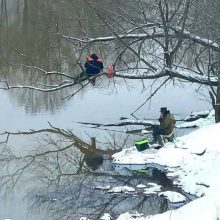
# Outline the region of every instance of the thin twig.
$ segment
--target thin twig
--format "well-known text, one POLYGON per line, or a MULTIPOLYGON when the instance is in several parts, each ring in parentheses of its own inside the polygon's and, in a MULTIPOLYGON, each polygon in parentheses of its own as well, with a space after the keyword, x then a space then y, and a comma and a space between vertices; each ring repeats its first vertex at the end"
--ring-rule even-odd
POLYGON ((146 101, 139 106, 136 110, 131 113, 131 115, 132 115, 145 105, 156 93, 160 90, 163 85, 165 85, 165 83, 166 83, 172 78, 170 77, 166 79, 153 93, 148 97, 146 101))

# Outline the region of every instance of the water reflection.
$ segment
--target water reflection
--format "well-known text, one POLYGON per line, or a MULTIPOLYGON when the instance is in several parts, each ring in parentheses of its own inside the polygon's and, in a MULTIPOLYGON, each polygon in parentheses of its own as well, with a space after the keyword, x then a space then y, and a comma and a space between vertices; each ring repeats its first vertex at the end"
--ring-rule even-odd
POLYGON ((95 220, 99 219, 105 213, 110 213, 114 220, 122 212, 129 210, 136 210, 143 213, 148 214, 154 214, 163 212, 167 210, 167 201, 163 199, 156 196, 146 196, 126 194, 117 195, 115 194, 111 194, 105 191, 95 190, 87 185, 81 185, 83 188, 71 188, 64 190, 49 193, 41 192, 35 192, 35 195, 29 195, 31 199, 37 201, 32 208, 45 209, 52 217, 52 219, 80 219, 80 217, 85 216, 90 219, 95 220))
MULTIPOLYGON (((72 77, 77 76, 82 71, 78 65, 79 58, 83 64, 87 55, 91 51, 85 50, 81 55, 77 50, 76 46, 67 43, 58 36, 57 32, 72 34, 76 37, 81 37, 86 35, 95 36, 104 34, 104 29, 101 25, 101 21, 96 20, 94 13, 85 1, 78 0, 70 2, 66 0, 62 1, 56 1, 12 0, 1 0, 0 9, 0 26, 1 30, 0 37, 0 80, 6 80, 11 85, 47 85, 60 84, 66 79, 60 76, 52 75, 47 76, 32 68, 27 68, 27 66, 35 66, 43 69, 47 71, 60 71, 72 77), (94 20, 97 24, 94 26, 94 20)), ((50 109, 52 112, 60 106, 65 105, 61 99, 71 92, 75 90, 71 88, 68 90, 63 90, 53 94, 41 93, 33 91, 12 91, 9 93, 12 103, 16 101, 19 105, 26 106, 26 111, 30 113, 34 113, 50 109)), ((96 53, 102 56, 106 48, 102 46, 94 48, 90 50, 96 49, 96 53)), ((105 5, 105 0, 101 4, 105 5)))
POLYGON ((120 150, 114 147, 110 149, 103 147, 102 149, 97 147, 93 137, 91 143, 87 143, 78 137, 70 130, 65 130, 51 126, 49 129, 45 129, 34 131, 13 133, 7 132, 4 134, 6 139, 2 144, 0 157, 1 173, 1 191, 9 192, 17 183, 21 182, 29 188, 29 192, 27 196, 29 203, 34 210, 45 212, 49 215, 48 219, 78 219, 83 216, 96 220, 100 218, 105 212, 109 212, 114 218, 121 213, 131 209, 137 210, 146 214, 154 214, 166 210, 167 206, 165 200, 156 196, 147 196, 137 190, 135 192, 127 193, 112 194, 105 190, 98 189, 98 187, 115 186, 122 186, 124 185, 136 188, 137 184, 147 184, 150 180, 142 175, 126 175, 117 173, 108 165, 111 164, 110 158, 112 154, 120 150), (19 136, 26 136, 34 138, 30 143, 34 144, 33 150, 26 152, 17 152, 12 145, 10 149, 10 141, 14 135, 19 136), (97 166, 96 157, 100 160, 97 166), (33 141, 35 138, 35 145, 33 141))

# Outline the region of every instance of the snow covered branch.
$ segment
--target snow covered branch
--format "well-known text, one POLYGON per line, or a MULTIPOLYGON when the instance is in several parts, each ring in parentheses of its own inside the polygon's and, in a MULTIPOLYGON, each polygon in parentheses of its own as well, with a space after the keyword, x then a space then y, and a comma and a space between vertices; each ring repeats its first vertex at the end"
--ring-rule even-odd
POLYGON ((29 68, 34 69, 38 71, 38 73, 44 73, 42 74, 46 77, 48 77, 51 75, 56 75, 61 77, 65 79, 66 78, 68 78, 68 80, 64 80, 58 84, 47 84, 35 83, 35 85, 10 85, 10 82, 6 80, 1 80, 1 85, 0 89, 4 90, 17 89, 27 89, 34 90, 42 92, 52 92, 60 90, 67 88, 76 86, 77 85, 81 85, 81 89, 78 89, 77 91, 67 97, 71 97, 79 91, 90 83, 90 79, 91 80, 106 74, 106 73, 103 72, 94 76, 89 78, 85 76, 81 77, 79 76, 73 77, 61 72, 55 71, 47 71, 41 68, 34 66, 21 65, 29 68))
POLYGON ((103 42, 110 42, 121 39, 125 40, 134 39, 138 39, 139 41, 151 39, 156 39, 161 38, 159 39, 166 37, 178 39, 187 39, 192 41, 200 45, 210 48, 214 51, 220 52, 220 48, 217 42, 218 41, 213 41, 208 39, 199 37, 199 36, 189 32, 190 31, 183 30, 179 27, 170 26, 166 27, 174 32, 166 35, 163 31, 164 27, 160 24, 154 24, 155 30, 154 28, 152 32, 152 26, 149 30, 145 30, 141 27, 139 28, 140 33, 135 33, 131 34, 129 29, 126 33, 122 34, 118 34, 117 36, 111 36, 92 38, 78 38, 70 36, 65 35, 60 33, 57 33, 60 37, 70 41, 73 43, 82 43, 87 44, 103 42), (159 27, 156 26, 158 25, 159 27))

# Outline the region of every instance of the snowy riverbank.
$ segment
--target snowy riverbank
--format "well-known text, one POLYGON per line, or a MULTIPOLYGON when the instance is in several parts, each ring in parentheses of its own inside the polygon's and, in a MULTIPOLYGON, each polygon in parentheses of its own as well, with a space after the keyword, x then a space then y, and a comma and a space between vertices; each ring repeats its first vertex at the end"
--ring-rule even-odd
POLYGON ((199 129, 189 134, 179 138, 173 144, 169 143, 159 150, 158 151, 146 150, 142 152, 138 152, 135 148, 126 149, 114 155, 114 163, 121 164, 144 164, 148 167, 156 166, 158 168, 163 169, 169 178, 173 180, 174 184, 182 188, 186 192, 199 197, 199 198, 177 209, 168 211, 164 213, 153 216, 144 216, 143 214, 134 212, 127 212, 119 216, 117 220, 130 220, 135 218, 137 220, 179 220, 184 219, 192 220, 196 219, 215 220, 220 217, 220 198, 218 197, 220 190, 220 181, 218 177, 220 173, 220 143, 218 135, 220 135, 220 123, 216 124, 213 124, 213 114, 211 114, 205 119, 199 119, 199 129))

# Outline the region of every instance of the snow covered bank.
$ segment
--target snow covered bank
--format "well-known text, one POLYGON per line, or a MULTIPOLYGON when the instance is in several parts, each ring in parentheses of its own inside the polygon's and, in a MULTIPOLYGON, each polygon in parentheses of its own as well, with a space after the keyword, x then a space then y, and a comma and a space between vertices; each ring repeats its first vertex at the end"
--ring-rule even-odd
POLYGON ((177 139, 174 143, 169 143, 159 150, 148 149, 142 152, 138 152, 135 148, 126 149, 114 155, 114 163, 120 164, 124 164, 124 166, 129 166, 129 164, 143 164, 147 167, 155 166, 164 170, 169 178, 173 180, 175 185, 179 186, 186 192, 198 196, 199 198, 178 209, 169 211, 165 213, 154 216, 144 216, 141 214, 130 212, 125 213, 119 216, 117 220, 131 220, 129 219, 144 220, 146 219, 151 220, 168 220, 179 220, 184 219, 192 220, 196 219, 215 220, 220 217, 220 200, 218 197, 220 190, 220 181, 219 177, 220 171, 220 143, 218 135, 220 135, 220 123, 201 128, 187 135, 177 139))
POLYGON ((204 127, 208 125, 214 124, 215 122, 215 113, 213 109, 209 114, 208 113, 208 111, 198 112, 198 113, 196 112, 192 114, 186 118, 185 119, 186 122, 185 122, 181 124, 176 126, 177 128, 200 127, 204 127), (200 117, 198 116, 203 114, 208 114, 209 115, 205 118, 199 118, 198 120, 192 121, 186 121, 189 120, 189 118, 194 119, 192 118, 200 117))

